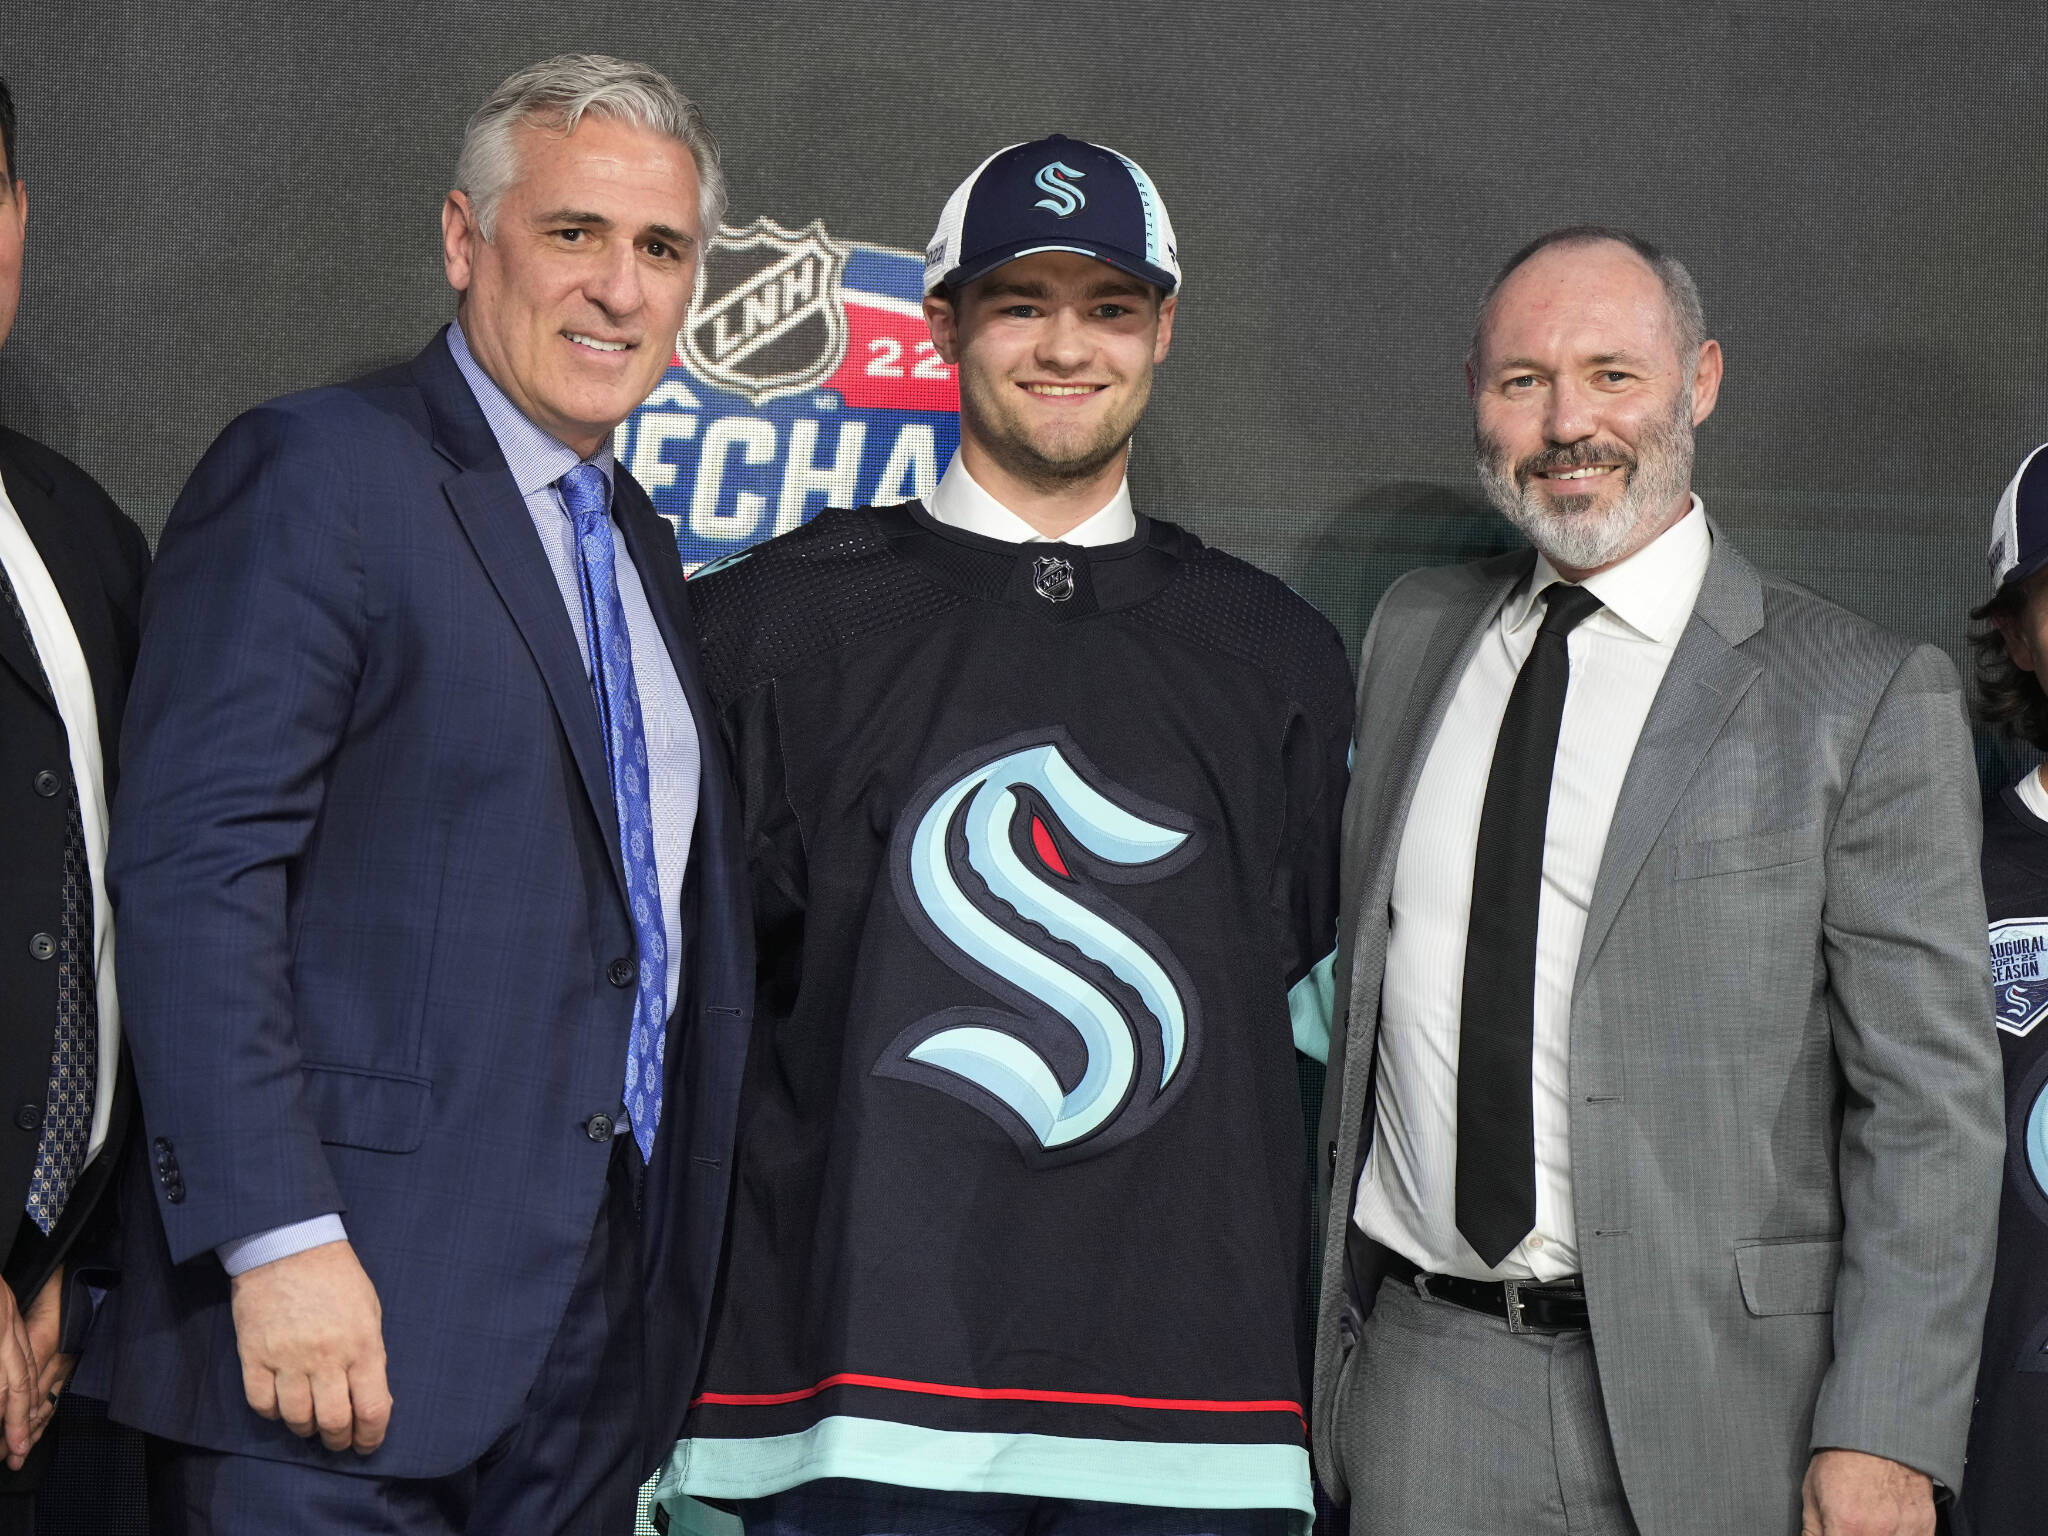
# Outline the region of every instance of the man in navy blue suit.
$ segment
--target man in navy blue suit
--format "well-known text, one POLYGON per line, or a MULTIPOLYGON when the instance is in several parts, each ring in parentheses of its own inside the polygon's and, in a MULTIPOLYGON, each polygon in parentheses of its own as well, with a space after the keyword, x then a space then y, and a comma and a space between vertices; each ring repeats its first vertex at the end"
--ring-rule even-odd
POLYGON ((128 1192, 136 1214, 117 1311, 114 1414, 158 1436, 153 1495, 160 1531, 625 1532, 638 1485, 676 1435, 697 1369, 724 1213, 753 982, 732 793, 701 685, 673 534, 610 452, 611 434, 665 370, 724 197, 715 148, 695 108, 652 68, 578 54, 515 74, 472 119, 442 221, 458 320, 409 363, 353 384, 281 398, 233 422, 197 468, 169 519, 145 619, 112 834, 125 1002, 147 1129, 128 1192))

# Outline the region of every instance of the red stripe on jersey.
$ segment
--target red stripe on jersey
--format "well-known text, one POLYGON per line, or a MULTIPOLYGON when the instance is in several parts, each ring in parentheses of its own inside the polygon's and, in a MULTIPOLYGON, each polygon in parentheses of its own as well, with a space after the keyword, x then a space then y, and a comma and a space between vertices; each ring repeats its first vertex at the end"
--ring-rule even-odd
POLYGON ((854 1373, 832 1374, 811 1387, 780 1393, 751 1394, 706 1392, 697 1396, 690 1405, 744 1406, 779 1405, 804 1400, 839 1386, 854 1386, 966 1399, 1024 1401, 1200 1412, 1288 1412, 1307 1425, 1302 1405, 1286 1400, 1229 1401, 1140 1397, 1117 1394, 1068 1392, 1023 1388, 981 1388, 922 1382, 854 1373))

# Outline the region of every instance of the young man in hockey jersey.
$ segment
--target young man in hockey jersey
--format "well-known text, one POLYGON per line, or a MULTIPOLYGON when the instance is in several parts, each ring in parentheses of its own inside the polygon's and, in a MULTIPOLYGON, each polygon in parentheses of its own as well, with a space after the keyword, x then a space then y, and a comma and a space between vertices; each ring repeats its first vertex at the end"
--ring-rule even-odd
POLYGON ((1030 1532, 1037 1536, 1258 1536, 1306 1527, 1312 1505, 1302 1417, 1306 1187, 1295 1051, 1325 1052, 1340 815, 1350 729, 1349 665, 1333 628, 1279 582, 1134 508, 1124 473, 1131 437, 1171 338, 1180 273, 1167 213, 1143 171, 1116 152, 1057 136, 994 154, 952 195, 927 254, 927 315, 938 352, 960 370, 962 447, 927 505, 832 510, 692 584, 715 697, 740 765, 762 964, 727 1267, 706 1375, 661 1491, 733 1502, 751 1536, 1030 1532))
MULTIPOLYGON (((1998 1023, 2004 1063, 2009 1144, 1992 1291, 1987 1315, 1961 1500, 1972 1536, 2008 1536, 2041 1528, 2041 1469, 2048 1456, 2048 1374, 2042 1370, 2048 1339, 2048 786, 2040 769, 1985 800, 1982 860, 1998 1023)), ((1995 594, 1975 612, 1979 716, 2020 741, 2048 752, 2048 460, 2048 446, 2030 454, 2006 489, 1997 508, 1990 553, 1995 594)))

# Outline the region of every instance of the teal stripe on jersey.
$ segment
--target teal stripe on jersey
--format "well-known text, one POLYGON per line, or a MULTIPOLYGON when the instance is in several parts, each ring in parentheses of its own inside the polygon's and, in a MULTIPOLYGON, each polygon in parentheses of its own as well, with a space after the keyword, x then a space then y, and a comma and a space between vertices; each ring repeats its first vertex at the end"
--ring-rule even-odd
POLYGON ((702 1503, 686 1495, 672 1495, 662 1498, 657 1492, 656 1497, 668 1515, 668 1536, 744 1536, 744 1525, 737 1516, 702 1503))
POLYGON ((1334 966, 1336 955, 1334 949, 1289 990, 1288 1002, 1296 1049, 1327 1066, 1329 1052, 1334 1001, 1334 966))
POLYGON ((736 1499, 760 1497, 821 1478, 847 1478, 900 1486, 1192 1509, 1267 1508, 1291 1510, 1293 1536, 1305 1536, 1314 1520, 1309 1464, 1305 1447, 1279 1444, 1199 1444, 1072 1438, 1030 1434, 949 1431, 852 1416, 832 1416, 799 1433, 751 1439, 701 1437, 677 1444, 656 1486, 655 1499, 679 1511, 686 1496, 736 1499))

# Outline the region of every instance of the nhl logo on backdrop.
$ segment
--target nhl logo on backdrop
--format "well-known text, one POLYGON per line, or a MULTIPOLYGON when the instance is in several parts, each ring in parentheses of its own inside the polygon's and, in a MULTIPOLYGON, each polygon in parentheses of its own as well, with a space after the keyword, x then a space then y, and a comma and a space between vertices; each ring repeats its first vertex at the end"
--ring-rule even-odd
POLYGON ((958 382, 930 339, 923 313, 923 253, 852 238, 835 238, 816 220, 791 229, 763 217, 742 228, 726 228, 708 241, 700 265, 694 309, 663 379, 613 435, 613 451, 673 527, 686 572, 734 555, 760 540, 792 530, 827 506, 884 505, 930 494, 957 444, 958 382))
POLYGON ((702 378, 738 393, 754 405, 812 388, 833 375, 847 355, 848 324, 839 293, 846 266, 846 253, 827 236, 821 220, 794 232, 763 216, 741 230, 723 230, 708 246, 699 265, 691 319, 682 334, 682 352, 692 370, 702 378))

